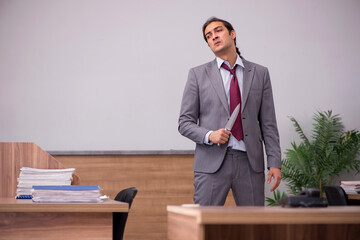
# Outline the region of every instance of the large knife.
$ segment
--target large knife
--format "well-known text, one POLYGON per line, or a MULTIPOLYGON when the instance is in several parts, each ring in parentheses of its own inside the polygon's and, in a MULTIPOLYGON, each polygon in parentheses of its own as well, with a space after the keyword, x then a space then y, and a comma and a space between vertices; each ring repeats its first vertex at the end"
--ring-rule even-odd
MULTIPOLYGON (((229 131, 231 131, 234 124, 240 111, 240 103, 239 103, 234 110, 231 115, 226 125, 225 124, 225 129, 229 131)), ((220 143, 216 144, 219 146, 220 146, 220 143)))

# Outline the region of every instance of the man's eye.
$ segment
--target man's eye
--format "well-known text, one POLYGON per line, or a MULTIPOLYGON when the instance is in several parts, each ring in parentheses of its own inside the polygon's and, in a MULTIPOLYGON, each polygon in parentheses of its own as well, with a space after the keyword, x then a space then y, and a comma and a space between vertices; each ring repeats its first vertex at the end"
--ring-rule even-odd
POLYGON ((208 40, 211 36, 212 35, 207 35, 206 37, 208 40))

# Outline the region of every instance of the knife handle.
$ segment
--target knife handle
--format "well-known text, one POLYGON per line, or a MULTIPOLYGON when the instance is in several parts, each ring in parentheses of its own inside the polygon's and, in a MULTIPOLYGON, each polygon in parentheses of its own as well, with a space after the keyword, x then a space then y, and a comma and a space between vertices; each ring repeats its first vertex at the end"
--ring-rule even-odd
MULTIPOLYGON (((219 148, 221 144, 219 143, 217 143, 217 145, 219 148)), ((226 128, 224 128, 225 130, 230 131, 232 131, 226 128)))

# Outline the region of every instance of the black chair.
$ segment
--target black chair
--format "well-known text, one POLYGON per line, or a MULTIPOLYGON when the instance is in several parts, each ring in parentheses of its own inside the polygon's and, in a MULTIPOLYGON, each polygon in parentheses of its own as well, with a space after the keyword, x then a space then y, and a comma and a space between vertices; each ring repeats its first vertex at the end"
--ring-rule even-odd
MULTIPOLYGON (((116 240, 122 240, 123 238, 126 222, 128 217, 128 213, 115 213, 114 211, 113 216, 113 239, 116 240)), ((137 193, 137 189, 133 187, 122 190, 118 193, 114 200, 128 203, 129 205, 129 212, 133 201, 137 193)))
POLYGON ((346 194, 342 187, 338 186, 325 186, 325 190, 326 196, 328 203, 329 206, 344 206, 348 205, 348 199, 346 194))

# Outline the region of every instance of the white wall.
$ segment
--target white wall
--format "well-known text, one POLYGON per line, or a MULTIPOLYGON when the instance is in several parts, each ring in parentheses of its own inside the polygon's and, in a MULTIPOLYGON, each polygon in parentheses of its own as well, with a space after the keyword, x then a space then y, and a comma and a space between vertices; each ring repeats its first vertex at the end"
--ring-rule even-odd
POLYGON ((238 45, 245 58, 268 67, 271 74, 282 149, 290 148, 290 141, 299 140, 288 117, 293 115, 305 129, 310 130, 315 110, 331 110, 341 115, 347 129, 360 129, 359 88, 360 64, 360 1, 356 0, 311 0, 299 1, 277 0, 242 1, 138 0, 131 1, 99 0, 0 0, 0 141, 34 141, 46 150, 145 150, 194 149, 194 144, 177 133, 177 122, 182 94, 189 68, 212 60, 214 56, 202 38, 201 26, 211 15, 226 19, 236 28, 238 45))

